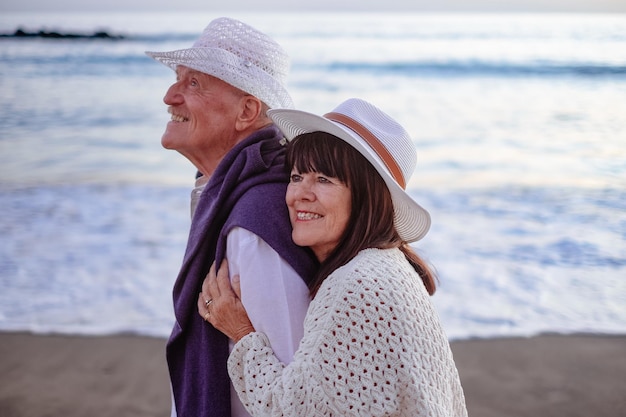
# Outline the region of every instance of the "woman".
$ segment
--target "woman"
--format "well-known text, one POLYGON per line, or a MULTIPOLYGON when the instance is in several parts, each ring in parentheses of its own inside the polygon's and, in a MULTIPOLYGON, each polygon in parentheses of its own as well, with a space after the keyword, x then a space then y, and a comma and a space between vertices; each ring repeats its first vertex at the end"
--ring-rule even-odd
POLYGON ((287 166, 291 171, 286 200, 293 228, 292 237, 296 244, 310 247, 320 262, 319 272, 310 286, 312 299, 304 324, 304 336, 291 363, 285 366, 275 356, 265 336, 254 331, 241 302, 237 276, 230 285, 226 263, 217 272, 213 266, 198 298, 199 315, 236 342, 228 362, 229 373, 241 401, 253 416, 467 416, 464 396, 446 336, 428 296, 435 292, 435 276, 408 244, 422 238, 430 227, 430 216, 403 190, 415 167, 415 147, 404 129, 386 114, 365 101, 351 98, 323 117, 295 110, 270 110, 270 116, 290 142, 287 153, 287 166))

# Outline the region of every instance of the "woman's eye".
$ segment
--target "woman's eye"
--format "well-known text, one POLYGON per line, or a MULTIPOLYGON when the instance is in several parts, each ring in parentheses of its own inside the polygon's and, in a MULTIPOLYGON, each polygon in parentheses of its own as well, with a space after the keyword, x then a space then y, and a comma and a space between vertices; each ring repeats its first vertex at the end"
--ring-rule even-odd
POLYGON ((290 182, 300 182, 301 180, 301 176, 297 174, 292 174, 290 177, 290 182))

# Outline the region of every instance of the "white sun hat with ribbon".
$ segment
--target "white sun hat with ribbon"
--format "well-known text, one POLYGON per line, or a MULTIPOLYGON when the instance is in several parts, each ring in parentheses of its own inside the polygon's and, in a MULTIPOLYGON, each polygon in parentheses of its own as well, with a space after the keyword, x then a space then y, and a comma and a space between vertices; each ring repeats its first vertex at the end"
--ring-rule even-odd
POLYGON ((223 17, 211 21, 191 48, 164 52, 156 52, 146 51, 147 55, 175 70, 180 65, 211 75, 241 90, 258 98, 271 108, 293 108, 293 102, 285 86, 290 64, 288 55, 279 44, 267 35, 248 25, 232 18, 223 17))
POLYGON ((321 116, 297 110, 287 109, 275 109, 268 112, 269 116, 280 129, 287 140, 291 140, 301 134, 319 131, 329 133, 348 143, 363 155, 374 167, 384 180, 391 194, 394 208, 394 224, 401 238, 408 243, 416 241, 424 237, 429 230, 431 222, 429 213, 415 201, 406 191, 406 186, 416 166, 416 150, 411 138, 405 129, 388 115, 373 105, 363 100, 353 98, 343 102, 331 112, 321 116))

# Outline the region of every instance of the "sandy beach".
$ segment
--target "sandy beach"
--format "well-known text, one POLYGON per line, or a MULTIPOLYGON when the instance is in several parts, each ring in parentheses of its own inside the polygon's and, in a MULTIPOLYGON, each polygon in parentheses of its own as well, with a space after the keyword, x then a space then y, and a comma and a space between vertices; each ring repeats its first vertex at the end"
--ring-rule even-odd
MULTIPOLYGON (((165 339, 131 336, 86 337, 55 335, 40 336, 22 333, 0 333, 0 417, 29 417, 140 416, 169 417, 170 398, 166 365, 164 359, 165 339)), ((580 416, 622 417, 626 415, 626 336, 544 335, 530 338, 475 340, 453 342, 452 346, 466 395, 469 415, 473 417, 580 416)))

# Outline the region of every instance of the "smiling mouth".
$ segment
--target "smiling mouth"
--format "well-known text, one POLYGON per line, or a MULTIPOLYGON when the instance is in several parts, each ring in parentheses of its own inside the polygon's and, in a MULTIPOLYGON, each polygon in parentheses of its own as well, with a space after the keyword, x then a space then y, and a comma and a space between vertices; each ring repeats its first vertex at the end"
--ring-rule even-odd
POLYGON ((322 217, 321 215, 315 213, 307 212, 298 212, 296 216, 298 220, 309 220, 318 219, 322 217))
POLYGON ((190 120, 182 115, 174 114, 171 109, 168 109, 168 111, 171 115, 171 121, 176 122, 186 122, 190 120))

